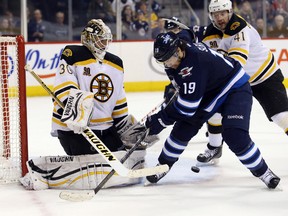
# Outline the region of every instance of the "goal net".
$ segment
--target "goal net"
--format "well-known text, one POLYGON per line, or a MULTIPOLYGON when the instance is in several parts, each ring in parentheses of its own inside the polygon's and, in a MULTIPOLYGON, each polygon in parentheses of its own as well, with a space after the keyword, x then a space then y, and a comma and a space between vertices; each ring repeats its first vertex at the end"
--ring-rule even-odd
POLYGON ((15 182, 23 175, 27 172, 26 166, 26 162, 28 158, 27 137, 26 98, 26 83, 24 66, 25 62, 25 53, 23 36, 0 36, 0 116, 0 184, 15 182))

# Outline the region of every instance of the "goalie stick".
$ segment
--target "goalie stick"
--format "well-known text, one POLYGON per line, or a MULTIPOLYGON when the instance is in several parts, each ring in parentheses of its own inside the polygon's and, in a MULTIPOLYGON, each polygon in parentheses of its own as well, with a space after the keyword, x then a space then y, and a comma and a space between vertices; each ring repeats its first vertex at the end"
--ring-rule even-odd
MULTIPOLYGON (((155 174, 165 172, 169 169, 168 165, 159 166, 149 168, 145 168, 134 170, 129 169, 124 166, 115 156, 106 146, 96 135, 88 126, 86 126, 82 133, 81 133, 91 145, 106 161, 120 176, 122 176, 130 178, 137 178, 155 174)), ((41 85, 55 100, 63 109, 65 107, 64 106, 63 102, 59 100, 46 84, 42 81, 40 77, 33 71, 29 65, 25 65, 25 70, 29 71, 31 74, 41 85)))
MULTIPOLYGON (((59 197, 64 200, 77 202, 82 201, 91 200, 106 183, 116 172, 115 169, 112 169, 106 176, 97 186, 96 188, 91 191, 83 191, 79 190, 75 191, 64 191, 60 192, 59 197)), ((130 149, 129 150, 120 161, 122 163, 124 163, 137 148, 137 147, 141 146, 141 143, 142 141, 145 137, 148 132, 148 130, 146 130, 146 132, 141 138, 137 140, 136 144, 130 149)))
MULTIPOLYGON (((62 191, 59 195, 60 198, 65 200, 78 202, 81 201, 91 200, 101 189, 109 180, 115 173, 116 172, 113 168, 104 179, 98 184, 96 188, 90 191, 62 191)), ((156 111, 156 110, 165 105, 166 106, 170 104, 174 99, 177 96, 178 92, 176 91, 166 105, 165 100, 163 101, 154 108, 140 120, 137 124, 143 124, 148 116, 149 116, 156 111)), ((120 161, 123 163, 127 160, 134 151, 140 146, 141 146, 141 142, 145 137, 145 136, 148 132, 148 128, 146 132, 140 139, 138 139, 135 145, 130 149, 129 150, 120 161)))

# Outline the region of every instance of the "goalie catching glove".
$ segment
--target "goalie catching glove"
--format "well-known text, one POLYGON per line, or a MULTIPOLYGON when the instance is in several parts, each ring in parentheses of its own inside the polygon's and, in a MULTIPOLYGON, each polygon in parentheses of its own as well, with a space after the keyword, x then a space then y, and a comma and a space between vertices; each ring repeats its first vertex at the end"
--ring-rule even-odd
POLYGON ((89 123, 89 122, 93 108, 93 101, 94 95, 93 93, 80 90, 76 89, 70 89, 69 95, 67 99, 67 102, 64 109, 63 114, 61 118, 61 121, 66 124, 68 128, 75 132, 73 133, 81 134, 85 128, 89 123))
MULTIPOLYGON (((147 128, 143 125, 138 122, 137 121, 133 115, 129 115, 117 124, 116 125, 117 131, 122 141, 126 147, 126 148, 130 148, 142 137, 143 137, 147 130, 147 128)), ((151 136, 149 135, 145 137, 141 143, 141 149, 146 149, 147 147, 151 147, 154 144, 159 140, 158 136, 155 135, 151 136)))

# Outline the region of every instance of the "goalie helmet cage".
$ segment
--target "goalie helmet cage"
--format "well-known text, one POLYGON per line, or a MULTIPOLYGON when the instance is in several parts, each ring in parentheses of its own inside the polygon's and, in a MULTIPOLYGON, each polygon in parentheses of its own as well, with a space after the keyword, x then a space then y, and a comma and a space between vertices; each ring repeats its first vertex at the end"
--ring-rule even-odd
POLYGON ((24 39, 22 35, 18 35, 16 36, 0 36, 0 80, 1 84, 0 91, 0 184, 16 182, 20 179, 19 178, 27 173, 26 162, 28 158, 27 118, 26 103, 26 80, 24 67, 25 63, 25 56, 24 39))

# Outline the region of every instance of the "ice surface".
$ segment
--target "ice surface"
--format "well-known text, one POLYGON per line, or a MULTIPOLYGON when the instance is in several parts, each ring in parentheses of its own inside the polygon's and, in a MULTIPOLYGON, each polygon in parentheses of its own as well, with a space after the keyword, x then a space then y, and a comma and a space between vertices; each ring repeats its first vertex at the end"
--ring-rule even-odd
MULTIPOLYGON (((143 184, 127 187, 101 190, 92 200, 78 203, 61 200, 58 196, 61 190, 27 191, 19 184, 0 185, 1 194, 0 199, 1 215, 10 216, 56 216, 60 215, 107 216, 113 215, 118 216, 122 215, 145 216, 230 216, 264 216, 268 215, 283 216, 288 216, 288 167, 287 163, 288 151, 288 138, 279 127, 268 121, 258 102, 254 101, 251 119, 251 136, 260 150, 267 163, 274 172, 281 177, 280 188, 275 190, 270 190, 258 179, 253 176, 238 160, 225 145, 220 163, 215 167, 202 167, 199 173, 195 173, 190 170, 191 166, 195 164, 195 158, 205 147, 207 140, 205 136, 205 126, 191 142, 179 160, 172 169, 157 185, 144 187, 143 184)), ((51 155, 63 155, 64 153, 57 139, 50 136, 52 102, 50 97, 34 97, 28 99, 29 158, 51 155)), ((127 97, 130 111, 136 118, 140 119, 162 100, 162 92, 150 92, 148 93, 128 93, 127 97)), ((169 133, 169 129, 161 133, 161 141, 149 149, 147 155, 148 166, 154 166, 165 139, 169 133)))

